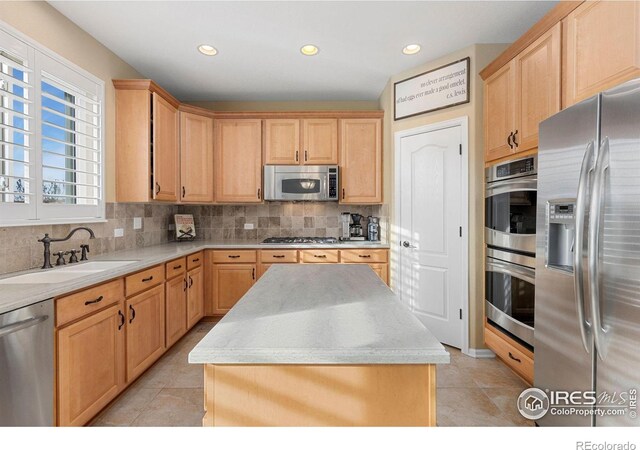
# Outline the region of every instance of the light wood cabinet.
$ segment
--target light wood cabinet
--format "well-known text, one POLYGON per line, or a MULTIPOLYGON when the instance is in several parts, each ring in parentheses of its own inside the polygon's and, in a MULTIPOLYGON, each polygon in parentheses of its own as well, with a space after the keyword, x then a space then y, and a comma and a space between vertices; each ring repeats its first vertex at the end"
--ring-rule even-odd
POLYGON ((190 329, 204 317, 204 285, 203 270, 202 266, 197 266, 189 271, 187 274, 188 289, 187 290, 187 327, 190 329))
POLYGON ((150 80, 113 80, 116 91, 116 198, 117 202, 147 202, 154 200, 177 202, 178 198, 179 176, 179 144, 178 101, 150 80))
POLYGON ((164 285, 159 285, 126 300, 127 329, 126 350, 127 382, 130 382, 141 374, 162 355, 165 349, 165 304, 164 285))
POLYGON ((187 291, 188 283, 185 276, 178 276, 168 280, 165 284, 165 317, 166 329, 165 333, 166 339, 166 347, 168 348, 180 339, 187 331, 187 291))
POLYGON ((246 292, 252 287, 256 280, 256 264, 213 264, 212 275, 213 296, 215 304, 214 314, 223 314, 229 311, 246 292))
POLYGON ((339 251, 331 249, 305 249, 300 251, 300 261, 303 263, 339 263, 339 251))
POLYGON ((496 355, 500 359, 517 374, 526 381, 529 385, 533 385, 534 371, 534 353, 491 325, 485 321, 484 335, 485 343, 496 355))
POLYGON ((495 160, 513 154, 514 147, 511 141, 515 127, 515 101, 514 97, 515 75, 515 62, 513 61, 500 69, 485 81, 484 90, 484 128, 485 150, 485 161, 495 160))
POLYGON ((213 120, 209 117, 182 111, 180 115, 180 159, 181 201, 186 203, 191 202, 213 202, 214 198, 213 187, 213 120))
POLYGON ((113 399, 125 387, 125 317, 123 311, 123 300, 119 303, 82 319, 57 331, 57 423, 61 426, 81 426, 94 416, 113 399))
POLYGON ((262 121, 258 119, 221 119, 214 122, 214 168, 215 198, 218 203, 258 203, 262 201, 262 121))
POLYGON ((566 79, 564 108, 623 82, 640 76, 640 1, 599 1, 597 2, 585 2, 569 14, 564 21, 566 35, 565 58, 565 77, 566 79))
POLYGON ((294 119, 265 119, 265 164, 296 165, 338 165, 338 119, 320 118, 294 119))
POLYGON ((374 204, 382 202, 382 142, 381 119, 340 119, 340 204, 374 204))
POLYGON ((389 285, 388 279, 388 275, 389 269, 388 264, 384 263, 383 264, 377 263, 375 264, 369 264, 369 265, 374 272, 383 280, 385 284, 389 285))

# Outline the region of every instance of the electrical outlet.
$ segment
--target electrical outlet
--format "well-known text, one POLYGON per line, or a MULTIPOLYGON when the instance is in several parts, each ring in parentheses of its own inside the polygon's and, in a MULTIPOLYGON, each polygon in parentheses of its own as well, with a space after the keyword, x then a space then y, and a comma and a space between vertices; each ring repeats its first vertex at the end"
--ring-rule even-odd
POLYGON ((250 230, 254 229, 254 224, 252 223, 245 223, 244 225, 244 229, 246 230, 250 230))
POLYGON ((171 231, 175 231, 175 223, 170 223, 168 226, 168 230, 171 231))
POLYGON ((123 228, 117 228, 115 229, 114 230, 114 237, 122 237, 124 236, 124 232, 123 228))
POLYGON ((134 217, 133 222, 133 229, 136 230, 141 229, 142 227, 142 218, 138 217, 134 217))

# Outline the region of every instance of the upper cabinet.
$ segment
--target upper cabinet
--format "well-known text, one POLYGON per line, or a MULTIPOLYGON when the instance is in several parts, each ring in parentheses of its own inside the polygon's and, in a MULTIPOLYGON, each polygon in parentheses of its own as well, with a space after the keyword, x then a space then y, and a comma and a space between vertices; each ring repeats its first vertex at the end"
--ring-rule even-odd
POLYGON ((180 111, 180 156, 181 202, 213 202, 214 198, 213 165, 214 152, 213 145, 213 120, 209 117, 192 113, 180 111))
POLYGON ((371 204, 382 203, 382 143, 381 119, 374 118, 372 119, 365 118, 361 119, 340 119, 340 204, 371 204))
POLYGON ((585 2, 568 15, 564 21, 566 36, 566 52, 565 59, 566 75, 565 106, 569 106, 577 102, 630 79, 640 76, 640 2, 634 1, 599 2, 585 2))
POLYGON ((265 164, 294 165, 302 164, 311 165, 333 165, 338 164, 338 119, 322 118, 298 119, 265 119, 265 164))
POLYGON ((502 158, 512 154, 536 148, 538 144, 538 123, 560 110, 561 56, 560 52, 561 38, 561 26, 557 24, 492 75, 485 81, 484 118, 485 142, 485 160, 490 161, 502 158))
POLYGON ((178 102, 150 80, 113 80, 116 90, 116 201, 121 202, 147 202, 154 200, 178 202, 179 156, 178 102))
POLYGON ((258 119, 220 119, 214 121, 214 164, 215 198, 218 203, 258 203, 262 201, 262 121, 258 119))

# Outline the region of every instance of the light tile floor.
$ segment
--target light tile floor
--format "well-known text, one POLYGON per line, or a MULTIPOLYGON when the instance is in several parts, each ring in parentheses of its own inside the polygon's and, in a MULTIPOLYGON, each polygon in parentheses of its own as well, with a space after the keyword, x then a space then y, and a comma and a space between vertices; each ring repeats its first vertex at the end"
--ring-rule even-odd
MULTIPOLYGON (((201 323, 196 326, 92 422, 92 426, 201 426, 203 414, 203 371, 201 366, 188 364, 187 355, 194 346, 213 327, 214 323, 201 323)), ((437 380, 437 421, 439 426, 532 426, 532 422, 521 417, 516 408, 516 399, 526 385, 502 363, 495 359, 477 359, 465 356, 458 349, 447 347, 451 355, 451 365, 438 365, 437 380)))

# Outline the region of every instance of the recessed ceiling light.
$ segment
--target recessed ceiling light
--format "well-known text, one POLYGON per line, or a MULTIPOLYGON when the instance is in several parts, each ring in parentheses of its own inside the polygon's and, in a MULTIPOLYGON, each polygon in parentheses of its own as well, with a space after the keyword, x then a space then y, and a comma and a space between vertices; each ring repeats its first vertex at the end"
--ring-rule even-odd
POLYGON ((412 55, 417 53, 421 50, 421 46, 418 44, 409 44, 402 49, 402 53, 406 55, 412 55))
POLYGON ((318 47, 315 47, 317 46, 310 44, 308 44, 303 46, 300 50, 303 55, 310 56, 316 55, 319 51, 318 47))
POLYGON ((218 52, 216 48, 210 45, 204 44, 198 46, 198 51, 205 55, 209 56, 213 56, 217 54, 218 52))

